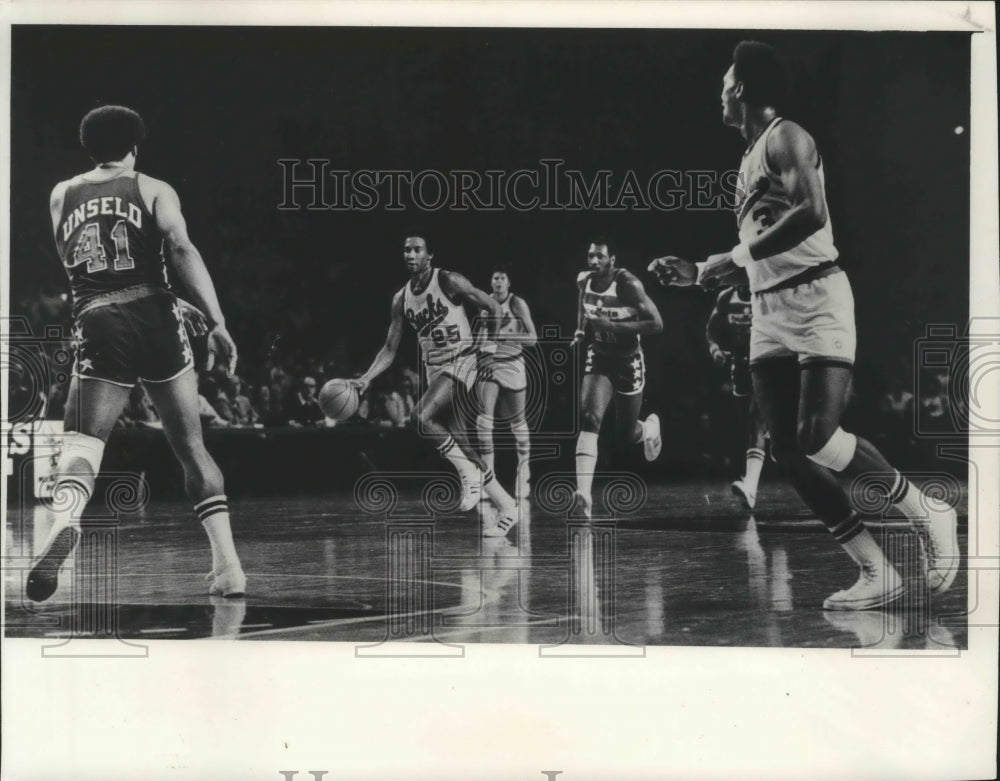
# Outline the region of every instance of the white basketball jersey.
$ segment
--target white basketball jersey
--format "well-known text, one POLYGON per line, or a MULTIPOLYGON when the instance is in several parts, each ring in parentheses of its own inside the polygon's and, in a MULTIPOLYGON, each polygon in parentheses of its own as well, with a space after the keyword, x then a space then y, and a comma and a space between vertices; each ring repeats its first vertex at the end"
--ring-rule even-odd
MULTIPOLYGON (((501 320, 497 330, 497 346, 496 357, 508 359, 517 357, 523 352, 521 343, 503 340, 503 335, 517 335, 525 332, 524 323, 512 312, 511 305, 513 294, 509 293, 506 299, 500 303, 501 313, 501 320)), ((484 319, 489 316, 488 310, 483 310, 481 315, 484 319)), ((484 324, 481 333, 484 340, 487 332, 484 324)))
MULTIPOLYGON (((792 206, 779 176, 768 166, 765 152, 768 137, 781 118, 777 116, 744 154, 740 167, 739 192, 740 199, 736 209, 740 243, 746 244, 780 219, 792 206)), ((836 260, 838 252, 834 244, 832 226, 828 215, 825 225, 792 249, 770 257, 750 262, 747 269, 751 290, 756 292, 770 288, 820 263, 836 260)), ((825 179, 821 158, 818 165, 818 173, 822 186, 825 207, 825 179)))
POLYGON ((425 365, 430 366, 450 362, 461 352, 473 346, 470 324, 464 306, 451 302, 441 289, 438 276, 440 270, 435 268, 426 289, 418 294, 412 293, 412 280, 404 288, 404 316, 416 332, 425 365))

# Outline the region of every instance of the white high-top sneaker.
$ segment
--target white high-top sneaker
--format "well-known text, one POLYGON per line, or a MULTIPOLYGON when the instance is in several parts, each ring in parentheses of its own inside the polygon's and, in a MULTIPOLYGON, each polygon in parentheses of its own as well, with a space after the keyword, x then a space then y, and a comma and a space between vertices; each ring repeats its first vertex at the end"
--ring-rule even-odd
POLYGON ((644 426, 645 434, 643 439, 644 453, 645 459, 650 462, 655 460, 660 454, 662 447, 661 429, 659 417, 655 413, 649 415, 644 422, 644 426))
POLYGON ((239 563, 209 574, 208 578, 212 578, 213 581, 209 589, 209 596, 221 596, 227 598, 236 598, 243 597, 245 593, 247 578, 239 563))
POLYGON ((743 478, 735 481, 731 484, 731 490, 733 494, 739 498, 744 506, 746 510, 753 510, 755 506, 756 496, 755 492, 750 491, 744 482, 743 478))
POLYGON ((957 535, 957 515, 953 507, 927 499, 927 521, 921 525, 914 524, 918 531, 920 544, 925 564, 925 578, 930 593, 939 594, 948 590, 954 582, 960 563, 960 552, 957 535))
POLYGON ((463 493, 459 508, 461 512, 469 511, 478 505, 482 499, 482 480, 481 475, 477 474, 474 478, 463 474, 461 478, 463 493))
POLYGON ((886 605, 901 597, 905 590, 904 583, 895 568, 887 562, 882 567, 875 563, 867 562, 860 567, 860 575, 858 581, 849 589, 838 591, 825 600, 823 606, 824 610, 866 610, 886 605))

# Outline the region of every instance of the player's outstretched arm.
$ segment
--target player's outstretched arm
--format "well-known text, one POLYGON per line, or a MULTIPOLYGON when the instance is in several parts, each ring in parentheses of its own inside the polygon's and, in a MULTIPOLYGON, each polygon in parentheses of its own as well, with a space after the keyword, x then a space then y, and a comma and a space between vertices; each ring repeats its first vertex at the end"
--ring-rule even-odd
POLYGON ((140 191, 151 207, 158 228, 164 237, 165 257, 197 307, 208 317, 211 327, 209 334, 209 370, 215 360, 226 366, 227 374, 232 375, 236 369, 237 355, 236 347, 225 326, 225 320, 220 307, 213 282, 201 255, 190 240, 177 193, 169 184, 140 174, 139 181, 140 191))
POLYGON ((515 317, 519 319, 522 324, 523 330, 519 333, 503 337, 509 341, 514 341, 519 343, 524 347, 529 347, 534 346, 537 342, 537 332, 531 316, 529 308, 526 302, 518 296, 513 296, 511 300, 511 310, 515 317))
POLYGON ((403 309, 403 290, 399 290, 394 296, 391 307, 391 320, 384 345, 377 354, 368 370, 360 377, 350 381, 362 393, 373 380, 387 370, 394 361, 401 340, 404 320, 403 309))

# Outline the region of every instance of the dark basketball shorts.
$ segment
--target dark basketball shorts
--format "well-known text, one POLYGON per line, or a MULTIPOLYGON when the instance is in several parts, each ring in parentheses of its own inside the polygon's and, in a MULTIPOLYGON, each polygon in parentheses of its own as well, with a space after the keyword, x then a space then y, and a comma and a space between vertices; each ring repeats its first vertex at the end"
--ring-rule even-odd
POLYGON ((747 356, 735 356, 730 360, 731 378, 734 397, 745 398, 751 396, 753 392, 752 379, 751 375, 749 357, 747 356))
POLYGON ((174 379, 194 366, 192 350, 179 306, 172 295, 164 292, 121 303, 109 303, 86 310, 76 318, 74 333, 76 347, 75 376, 87 379, 97 379, 127 387, 133 386, 137 380, 155 383, 174 379))
POLYGON ((645 371, 644 356, 641 349, 623 354, 599 351, 591 344, 587 348, 584 370, 585 374, 596 374, 605 376, 610 380, 615 391, 623 395, 633 395, 643 391, 645 383, 645 371))

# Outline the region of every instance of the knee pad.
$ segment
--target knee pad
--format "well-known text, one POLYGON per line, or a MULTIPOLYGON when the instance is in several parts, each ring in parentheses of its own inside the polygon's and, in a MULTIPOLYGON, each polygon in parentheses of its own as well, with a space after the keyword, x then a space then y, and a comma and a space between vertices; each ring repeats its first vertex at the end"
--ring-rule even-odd
POLYGON ((838 427, 834 433, 823 447, 817 453, 806 455, 810 460, 819 465, 837 472, 843 471, 852 461, 856 451, 857 439, 855 435, 849 433, 838 427))
POLYGON ((73 474, 70 470, 71 465, 78 460, 84 460, 89 466, 94 477, 99 473, 105 445, 103 440, 76 432, 69 432, 64 435, 58 466, 59 474, 73 474))

